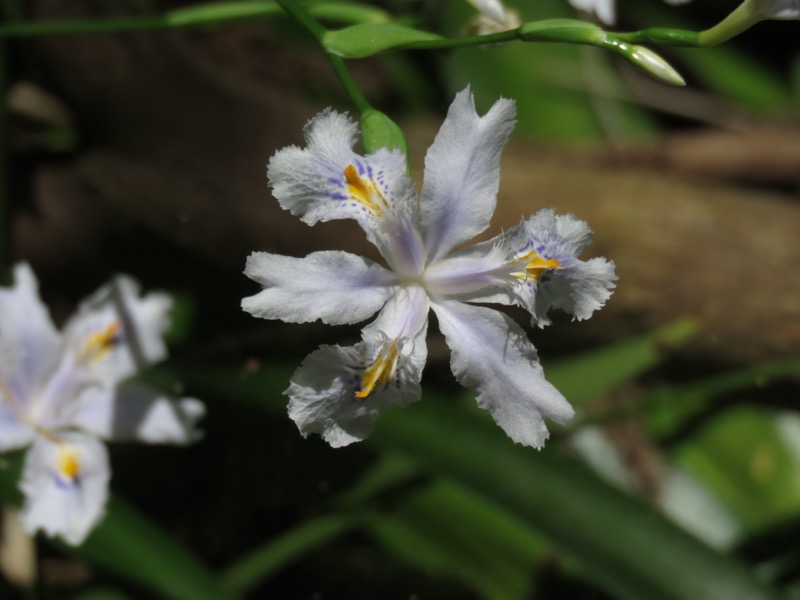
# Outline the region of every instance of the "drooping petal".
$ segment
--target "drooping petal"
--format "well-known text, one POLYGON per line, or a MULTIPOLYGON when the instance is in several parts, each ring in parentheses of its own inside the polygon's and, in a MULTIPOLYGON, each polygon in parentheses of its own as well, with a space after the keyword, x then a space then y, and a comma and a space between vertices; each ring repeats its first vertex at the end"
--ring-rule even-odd
POLYGON ((192 398, 170 399, 159 391, 137 382, 125 382, 112 389, 102 386, 94 386, 84 389, 75 401, 66 405, 57 426, 76 428, 102 438, 120 441, 138 441, 148 443, 163 443, 186 444, 196 440, 200 435, 195 428, 196 422, 206 413, 202 403, 192 398))
POLYGON ((499 164, 500 154, 515 124, 515 103, 507 99, 499 99, 483 118, 476 113, 472 92, 467 87, 457 95, 440 130, 425 159, 424 181, 421 194, 420 211, 423 235, 429 258, 437 260, 459 244, 467 241, 487 228, 495 208, 499 181, 499 164))
POLYGON ((616 280, 613 262, 600 258, 583 261, 576 258, 591 241, 592 235, 587 224, 573 215, 556 215, 552 209, 546 209, 538 212, 527 221, 508 231, 504 236, 510 265, 517 261, 518 267, 510 292, 516 295, 517 303, 527 308, 532 314, 533 323, 543 326, 551 323, 547 312, 551 308, 561 308, 579 320, 586 319, 610 297, 616 280))
POLYGON ((310 322, 319 319, 328 324, 347 324, 361 322, 376 313, 394 291, 393 275, 381 266, 364 258, 344 252, 329 251, 313 253, 304 258, 296 258, 261 252, 251 254, 247 260, 245 274, 266 288, 259 293, 242 301, 242 308, 254 316, 296 323, 310 322))
POLYGON ((521 328, 508 317, 494 310, 449 300, 432 301, 432 307, 438 318, 440 327, 452 352, 451 365, 457 380, 476 393, 478 405, 489 412, 497 423, 514 442, 538 448, 543 445, 548 436, 545 419, 551 419, 559 423, 566 423, 573 415, 573 410, 562 394, 545 379, 534 348, 521 328))
POLYGON ((292 377, 290 386, 286 392, 289 397, 289 416, 294 420, 304 437, 312 433, 320 434, 332 447, 340 447, 367 438, 373 430, 376 418, 383 412, 395 406, 404 406, 420 399, 420 377, 427 355, 426 341, 428 301, 424 291, 418 288, 399 290, 387 303, 375 321, 363 331, 363 342, 350 347, 324 346, 308 356, 292 377))
POLYGON ((405 155, 398 149, 390 151, 384 148, 362 158, 352 150, 357 137, 357 125, 347 116, 327 109, 310 120, 305 129, 306 149, 293 146, 279 150, 270 160, 268 166, 268 179, 274 195, 282 206, 311 226, 318 222, 349 218, 356 219, 371 239, 384 216, 388 213, 404 211, 415 194, 413 183, 407 175, 405 155))
POLYGON ((5 406, 16 412, 27 412, 30 408, 31 396, 53 369, 59 358, 61 347, 61 337, 54 327, 47 309, 39 298, 37 280, 29 265, 21 263, 14 268, 14 287, 0 289, 0 395, 5 406))
POLYGON ((70 544, 77 545, 81 543, 96 524, 102 519, 108 494, 108 484, 110 477, 107 454, 103 444, 94 438, 76 433, 59 434, 57 441, 38 437, 27 454, 20 486, 25 496, 25 504, 21 516, 24 527, 31 533, 41 529, 49 536, 60 536, 70 544))

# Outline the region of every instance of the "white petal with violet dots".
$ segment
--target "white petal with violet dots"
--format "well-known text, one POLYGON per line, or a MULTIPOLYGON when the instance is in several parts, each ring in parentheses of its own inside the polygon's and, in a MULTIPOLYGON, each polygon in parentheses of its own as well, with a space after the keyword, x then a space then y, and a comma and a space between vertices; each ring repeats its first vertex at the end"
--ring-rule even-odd
POLYGON ((420 202, 420 211, 424 242, 430 259, 441 258, 456 246, 471 239, 487 228, 496 205, 496 197, 499 185, 500 154, 515 124, 515 102, 505 99, 498 100, 484 117, 477 115, 471 90, 467 88, 458 94, 451 105, 446 118, 434 142, 426 154, 424 177, 420 202))
POLYGON ((494 310, 451 301, 438 301, 431 304, 438 318, 440 327, 452 352, 451 364, 453 372, 460 383, 476 393, 478 405, 489 412, 497 423, 514 442, 538 448, 543 445, 549 434, 544 419, 550 419, 563 424, 572 418, 573 410, 561 393, 545 379, 534 348, 521 328, 508 317, 494 310))
POLYGON ((74 433, 59 434, 58 442, 38 437, 27 454, 20 488, 26 497, 22 513, 22 522, 27 531, 43 530, 49 536, 59 536, 71 544, 80 544, 103 516, 107 499, 110 473, 106 451, 102 443, 94 438, 74 433))
POLYGON ((332 447, 340 447, 367 438, 374 429, 375 420, 383 412, 395 406, 404 406, 419 400, 421 394, 420 381, 427 354, 425 339, 427 328, 427 298, 421 290, 410 292, 401 289, 386 305, 376 320, 364 330, 364 341, 351 347, 324 346, 307 357, 291 379, 291 384, 286 393, 290 398, 289 415, 304 436, 313 433, 320 434, 332 447))
POLYGON ((282 206, 311 226, 318 222, 349 218, 356 219, 369 235, 373 232, 382 215, 388 210, 401 204, 414 194, 414 186, 406 174, 406 159, 402 151, 381 149, 365 157, 358 156, 352 149, 357 135, 357 125, 346 116, 328 109, 312 119, 306 127, 305 134, 308 147, 304 149, 294 146, 280 150, 269 160, 268 177, 273 193, 282 206))
POLYGON ((516 295, 518 304, 528 309, 532 315, 532 323, 543 327, 551 322, 548 314, 549 308, 561 308, 579 320, 587 318, 610 297, 616 279, 613 263, 602 259, 580 260, 576 258, 592 240, 592 234, 587 224, 573 215, 556 215, 551 208, 540 211, 530 218, 506 233, 504 242, 510 259, 517 258, 520 262, 517 284, 510 291, 516 295))
POLYGON ((393 274, 377 264, 362 257, 344 252, 329 251, 313 253, 304 258, 295 258, 261 252, 252 254, 248 257, 245 270, 247 276, 266 287, 263 291, 242 301, 242 308, 254 316, 296 323, 310 322, 319 319, 328 324, 349 324, 366 320, 378 311, 393 292, 392 280, 396 278, 393 274))

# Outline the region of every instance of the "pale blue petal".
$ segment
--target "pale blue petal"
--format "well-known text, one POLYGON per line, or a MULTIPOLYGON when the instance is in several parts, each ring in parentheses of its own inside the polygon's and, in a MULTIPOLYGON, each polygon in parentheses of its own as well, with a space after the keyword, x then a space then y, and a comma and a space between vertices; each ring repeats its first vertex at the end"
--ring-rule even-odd
POLYGON ((522 329, 508 317, 494 310, 448 300, 432 302, 432 307, 438 318, 440 328, 452 352, 451 364, 454 375, 461 384, 475 392, 478 405, 489 412, 497 423, 513 441, 540 449, 548 436, 545 418, 564 424, 572 418, 573 410, 561 393, 546 380, 535 350, 522 329))
POLYGON ((377 264, 359 256, 339 251, 315 252, 304 258, 296 258, 261 252, 251 254, 247 259, 245 274, 266 288, 261 292, 242 301, 242 308, 247 312, 258 317, 296 323, 310 322, 319 319, 328 324, 345 324, 361 322, 375 314, 395 290, 393 274, 377 264))
POLYGON ((499 99, 485 116, 480 117, 475 110, 472 94, 467 87, 457 95, 435 140, 426 155, 424 178, 420 202, 420 211, 424 242, 430 259, 439 259, 456 246, 471 239, 487 228, 495 208, 499 182, 500 154, 515 124, 515 105, 512 100, 499 99))

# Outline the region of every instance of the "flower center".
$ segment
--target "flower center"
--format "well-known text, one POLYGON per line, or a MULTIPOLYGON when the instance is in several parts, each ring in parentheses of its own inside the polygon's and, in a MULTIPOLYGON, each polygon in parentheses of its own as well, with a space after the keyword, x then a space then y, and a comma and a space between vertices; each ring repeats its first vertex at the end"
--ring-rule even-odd
POLYGON ((361 389, 355 392, 355 397, 361 399, 366 398, 375 391, 375 389, 387 385, 393 378, 396 372, 399 361, 399 353, 396 340, 382 346, 376 357, 363 373, 361 377, 361 389))
POLYGON ((351 164, 345 167, 344 174, 351 200, 360 205, 361 209, 375 217, 380 217, 389 206, 388 202, 371 180, 360 176, 355 166, 351 164))
POLYGON ((118 334, 121 328, 120 322, 114 321, 101 331, 93 333, 87 338, 79 354, 78 362, 89 365, 94 364, 103 359, 119 340, 118 334))
POLYGON ((547 259, 542 256, 537 251, 533 250, 521 256, 517 259, 520 263, 525 264, 524 271, 515 272, 511 274, 521 280, 539 280, 548 271, 559 268, 560 262, 554 258, 547 259))
POLYGON ((75 447, 64 444, 60 444, 58 448, 58 470, 59 474, 65 481, 70 483, 76 480, 81 471, 80 455, 78 451, 75 447))

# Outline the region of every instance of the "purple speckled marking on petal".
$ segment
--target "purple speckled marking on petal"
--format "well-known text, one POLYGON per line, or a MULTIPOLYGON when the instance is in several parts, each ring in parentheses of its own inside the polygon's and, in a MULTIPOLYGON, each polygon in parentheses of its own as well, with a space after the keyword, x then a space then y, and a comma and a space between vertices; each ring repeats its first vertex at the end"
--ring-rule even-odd
POLYGON ((349 197, 341 193, 337 192, 329 192, 325 194, 325 195, 331 199, 339 201, 349 200, 349 197))
POLYGON ((70 480, 65 480, 57 474, 53 474, 53 478, 57 488, 63 490, 69 490, 79 488, 81 483, 81 479, 79 475, 70 480))

